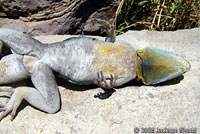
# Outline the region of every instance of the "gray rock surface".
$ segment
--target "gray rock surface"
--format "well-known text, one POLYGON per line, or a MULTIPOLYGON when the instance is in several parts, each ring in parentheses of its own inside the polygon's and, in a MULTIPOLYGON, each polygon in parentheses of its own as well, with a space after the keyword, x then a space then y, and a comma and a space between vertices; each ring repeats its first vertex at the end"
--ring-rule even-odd
MULTIPOLYGON (((172 32, 140 31, 130 31, 116 38, 119 40, 124 40, 128 42, 135 48, 142 48, 150 46, 170 51, 187 59, 191 64, 191 70, 184 75, 184 78, 178 78, 162 84, 154 86, 147 86, 139 84, 135 81, 129 83, 120 88, 116 89, 116 92, 110 97, 108 99, 102 100, 94 98, 93 96, 101 91, 101 89, 93 86, 76 86, 62 80, 58 80, 59 87, 62 101, 62 108, 57 114, 49 114, 39 111, 28 105, 24 105, 20 110, 16 118, 12 121, 7 117, 0 122, 0 134, 20 134, 24 133, 31 134, 83 134, 87 133, 91 134, 95 133, 100 134, 133 134, 136 127, 140 129, 145 128, 158 128, 163 129, 167 128, 175 130, 181 128, 193 129, 196 133, 200 133, 200 53, 200 29, 193 29, 191 30, 183 30, 172 32)), ((35 37, 43 42, 54 42, 66 39, 71 36, 41 36, 35 37)), ((0 98, 1 103, 5 102, 7 98, 0 98)))
POLYGON ((100 31, 98 27, 92 26, 91 19, 94 18, 99 18, 111 21, 114 19, 115 12, 119 3, 119 0, 60 0, 4 0, 0 0, 0 27, 12 28, 13 29, 34 35, 57 34, 94 34, 100 31))

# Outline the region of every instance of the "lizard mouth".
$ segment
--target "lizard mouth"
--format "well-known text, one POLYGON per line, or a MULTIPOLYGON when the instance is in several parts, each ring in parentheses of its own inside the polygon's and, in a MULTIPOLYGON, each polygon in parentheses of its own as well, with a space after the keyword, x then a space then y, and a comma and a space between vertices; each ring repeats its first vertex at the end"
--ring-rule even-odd
POLYGON ((137 55, 137 63, 136 72, 138 79, 142 81, 145 85, 155 84, 169 80, 181 75, 189 70, 191 67, 190 63, 179 56, 176 55, 166 51, 156 48, 144 48, 146 49, 138 50, 136 51, 137 55))

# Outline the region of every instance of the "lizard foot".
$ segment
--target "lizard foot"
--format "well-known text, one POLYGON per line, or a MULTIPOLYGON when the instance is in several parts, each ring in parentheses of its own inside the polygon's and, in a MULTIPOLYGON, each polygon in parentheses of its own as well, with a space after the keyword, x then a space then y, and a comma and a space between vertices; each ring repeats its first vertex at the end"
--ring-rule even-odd
POLYGON ((94 80, 94 84, 95 84, 103 88, 108 89, 112 89, 115 85, 116 80, 118 79, 116 75, 112 76, 114 75, 110 74, 110 78, 105 78, 102 72, 103 71, 97 73, 97 75, 98 79, 96 80, 94 80))
POLYGON ((111 73, 110 76, 110 78, 106 78, 104 77, 102 72, 98 72, 97 74, 98 78, 97 80, 94 80, 94 83, 99 86, 103 88, 104 90, 104 92, 103 93, 99 93, 93 97, 101 99, 106 99, 110 97, 115 91, 113 88, 114 88, 116 80, 117 80, 117 76, 115 74, 114 77, 111 73), (110 90, 107 90, 108 89, 110 90))
POLYGON ((6 116, 10 113, 11 117, 11 120, 13 120, 16 113, 16 111, 20 104, 22 100, 20 96, 22 95, 20 92, 14 89, 0 89, 0 92, 9 92, 12 94, 8 97, 10 97, 10 99, 7 104, 0 104, 0 112, 2 112, 0 116, 0 121, 6 116))

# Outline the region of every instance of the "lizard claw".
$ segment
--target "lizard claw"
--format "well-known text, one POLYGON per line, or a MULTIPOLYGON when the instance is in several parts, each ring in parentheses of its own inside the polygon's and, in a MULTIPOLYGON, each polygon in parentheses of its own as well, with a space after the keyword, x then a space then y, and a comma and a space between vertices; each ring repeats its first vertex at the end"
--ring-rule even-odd
MULTIPOLYGON (((16 113, 16 111, 20 104, 22 100, 22 99, 19 98, 21 97, 17 97, 20 95, 18 91, 15 91, 11 96, 11 97, 7 104, 0 104, 0 112, 2 112, 0 116, 0 121, 6 116, 9 114, 11 115, 11 120, 13 120, 16 113)), ((12 89, 6 90, 8 91, 1 89, 0 90, 1 91, 11 92, 13 91, 12 89)))
POLYGON ((95 84, 105 89, 103 90, 106 92, 101 93, 99 93, 93 97, 96 97, 94 98, 105 99, 111 96, 115 91, 113 88, 115 87, 115 83, 118 78, 116 75, 112 76, 114 75, 110 74, 110 78, 105 78, 102 72, 103 71, 97 73, 97 75, 98 79, 96 80, 94 80, 94 84, 95 84), (106 89, 111 89, 109 90, 104 90, 106 89))
POLYGON ((115 85, 116 79, 117 81, 117 77, 115 74, 114 77, 111 73, 110 76, 110 78, 105 78, 102 72, 102 71, 98 72, 97 75, 98 79, 94 80, 94 84, 95 84, 106 89, 112 89, 115 85))

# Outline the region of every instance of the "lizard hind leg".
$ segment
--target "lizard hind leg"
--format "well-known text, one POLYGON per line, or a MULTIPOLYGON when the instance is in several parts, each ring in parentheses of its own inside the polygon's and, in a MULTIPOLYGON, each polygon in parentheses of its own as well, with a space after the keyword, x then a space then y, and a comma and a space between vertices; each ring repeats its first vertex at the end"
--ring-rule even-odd
POLYGON ((6 28, 0 28, 0 43, 2 47, 2 43, 3 44, 11 49, 16 53, 22 55, 26 55, 38 57, 41 57, 42 54, 45 46, 39 41, 35 39, 27 34, 10 29, 6 28))
POLYGON ((33 106, 38 109, 48 113, 53 113, 57 112, 60 108, 60 97, 57 84, 56 83, 52 70, 45 64, 41 63, 35 65, 33 72, 31 75, 31 78, 33 83, 36 88, 28 87, 16 87, 18 88, 8 90, 4 89, 0 89, 0 92, 11 92, 12 94, 7 104, 0 104, 0 112, 2 112, 0 116, 0 121, 7 115, 10 113, 11 117, 14 117, 17 109, 21 103, 23 99, 25 100, 33 106))
POLYGON ((23 79, 25 79, 29 77, 29 74, 25 69, 23 65, 22 60, 23 56, 15 54, 10 54, 12 55, 8 55, 4 57, 0 60, 0 84, 7 84, 19 81, 23 79))
POLYGON ((40 96, 35 96, 36 98, 36 100, 30 100, 29 103, 43 111, 44 111, 48 113, 53 113, 57 112, 60 108, 60 96, 57 83, 56 82, 55 77, 52 70, 51 69, 48 65, 41 62, 39 62, 34 68, 33 72, 31 76, 31 79, 33 84, 37 90, 41 97, 39 103, 38 104, 37 98, 40 96))

